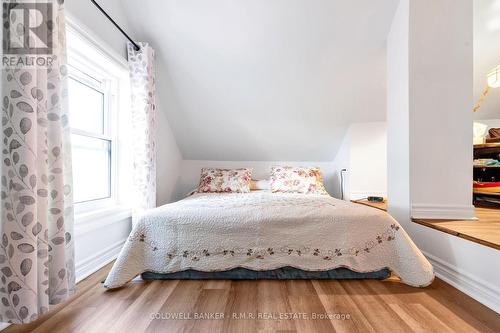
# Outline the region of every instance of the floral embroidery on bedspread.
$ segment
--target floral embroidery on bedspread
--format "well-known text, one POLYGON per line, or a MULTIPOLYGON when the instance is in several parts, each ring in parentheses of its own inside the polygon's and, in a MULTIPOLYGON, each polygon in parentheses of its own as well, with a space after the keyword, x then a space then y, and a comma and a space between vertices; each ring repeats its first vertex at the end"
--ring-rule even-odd
MULTIPOLYGON (((308 246, 296 247, 283 246, 279 248, 268 247, 264 248, 234 247, 229 249, 218 247, 212 250, 205 249, 199 250, 185 250, 181 249, 167 253, 167 258, 172 259, 175 257, 180 257, 187 258, 193 261, 198 261, 206 257, 215 256, 243 256, 252 257, 256 259, 263 259, 278 254, 282 254, 300 256, 312 255, 327 261, 332 261, 335 257, 348 256, 357 256, 370 254, 371 250, 385 242, 389 242, 394 240, 398 231, 400 230, 400 226, 396 224, 391 224, 390 228, 382 233, 375 236, 372 240, 366 241, 364 245, 359 247, 357 246, 341 249, 342 248, 328 249, 312 248, 308 246)), ((144 232, 138 232, 128 237, 128 242, 141 242, 153 251, 164 250, 168 249, 157 245, 154 240, 149 240, 147 236, 144 232)))

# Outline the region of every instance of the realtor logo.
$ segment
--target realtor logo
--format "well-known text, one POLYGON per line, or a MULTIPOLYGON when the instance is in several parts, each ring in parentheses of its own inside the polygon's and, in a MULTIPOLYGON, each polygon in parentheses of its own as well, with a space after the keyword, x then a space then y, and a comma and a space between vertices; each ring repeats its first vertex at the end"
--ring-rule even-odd
POLYGON ((49 66, 52 62, 54 30, 54 16, 53 9, 54 5, 51 0, 43 1, 20 1, 14 2, 14 0, 6 1, 4 0, 2 4, 2 48, 3 52, 2 57, 2 67, 35 67, 39 66, 44 67, 49 66))
POLYGON ((4 54, 51 54, 52 50, 53 11, 53 4, 48 2, 16 2, 4 2, 2 15, 3 19, 3 50, 4 54))

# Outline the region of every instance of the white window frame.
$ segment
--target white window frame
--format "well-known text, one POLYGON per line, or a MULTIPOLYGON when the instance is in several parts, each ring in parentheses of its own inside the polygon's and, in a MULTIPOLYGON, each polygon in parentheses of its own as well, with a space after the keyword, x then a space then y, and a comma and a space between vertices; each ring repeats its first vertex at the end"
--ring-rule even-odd
POLYGON ((75 203, 75 222, 94 220, 94 216, 103 216, 108 211, 115 213, 129 211, 128 198, 121 193, 127 193, 130 186, 131 170, 129 165, 130 155, 124 147, 129 147, 127 135, 120 136, 120 133, 127 133, 129 124, 130 88, 128 66, 123 58, 109 51, 109 47, 96 37, 91 35, 74 20, 67 18, 67 32, 68 46, 67 50, 68 62, 68 75, 91 87, 104 93, 105 112, 104 127, 104 135, 98 135, 74 128, 70 131, 75 134, 104 139, 111 141, 111 167, 110 174, 111 178, 110 197, 75 203), (96 86, 95 82, 101 82, 101 87, 96 86))
POLYGON ((116 194, 117 160, 116 129, 117 125, 116 118, 116 109, 114 100, 117 98, 116 84, 113 80, 106 76, 96 77, 95 73, 91 73, 90 68, 86 68, 84 73, 81 68, 73 67, 74 63, 69 65, 69 77, 78 81, 82 84, 86 85, 93 89, 102 93, 104 97, 103 104, 104 117, 103 122, 103 134, 94 133, 71 127, 71 133, 91 138, 101 139, 110 142, 110 168, 109 172, 110 180, 109 186, 110 186, 109 196, 104 198, 98 198, 80 202, 75 202, 75 206, 78 211, 88 211, 108 207, 116 204, 116 194), (95 81, 101 84, 97 85, 91 81, 95 81))

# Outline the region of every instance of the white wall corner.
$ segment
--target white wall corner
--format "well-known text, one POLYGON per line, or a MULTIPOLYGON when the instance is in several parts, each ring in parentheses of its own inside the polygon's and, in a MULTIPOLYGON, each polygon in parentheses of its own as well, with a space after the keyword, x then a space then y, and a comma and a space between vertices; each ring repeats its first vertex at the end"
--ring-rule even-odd
POLYGON ((496 286, 491 284, 476 276, 473 276, 457 267, 430 254, 423 251, 424 254, 433 266, 436 276, 474 299, 498 313, 500 313, 500 289, 496 286))
POLYGON ((414 219, 445 219, 468 220, 478 220, 475 216, 475 210, 473 205, 465 205, 461 206, 457 205, 450 205, 428 204, 412 204, 411 209, 411 217, 414 219))

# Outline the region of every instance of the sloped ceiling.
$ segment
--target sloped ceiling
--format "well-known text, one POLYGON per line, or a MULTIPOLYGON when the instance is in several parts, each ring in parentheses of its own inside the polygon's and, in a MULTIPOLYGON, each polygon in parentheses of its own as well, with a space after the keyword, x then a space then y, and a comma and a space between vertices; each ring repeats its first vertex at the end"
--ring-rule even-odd
MULTIPOLYGON (((486 84, 486 76, 495 66, 500 65, 500 0, 483 0, 479 1, 474 1, 474 95, 475 101, 479 98, 486 84)), ((482 104, 480 109, 474 115, 475 119, 500 119, 500 88, 490 90, 489 94, 482 104)))
POLYGON ((157 51, 157 92, 162 111, 166 113, 184 159, 231 160, 250 160, 328 161, 333 159, 349 124, 353 122, 385 120, 385 41, 398 0, 189 0, 124 0, 123 5, 140 40, 149 41, 157 51))

